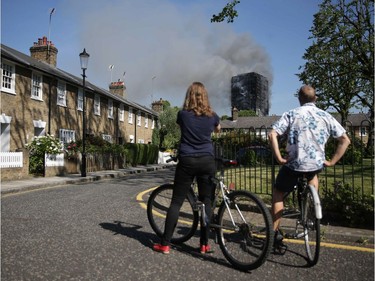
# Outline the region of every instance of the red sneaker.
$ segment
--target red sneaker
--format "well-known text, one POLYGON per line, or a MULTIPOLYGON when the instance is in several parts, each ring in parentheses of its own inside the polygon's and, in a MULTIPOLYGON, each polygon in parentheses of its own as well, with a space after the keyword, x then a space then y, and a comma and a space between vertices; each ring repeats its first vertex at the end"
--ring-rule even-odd
POLYGON ((213 253, 213 250, 210 249, 212 248, 208 245, 201 245, 200 248, 200 253, 203 254, 209 253, 213 253))
POLYGON ((156 244, 153 245, 153 250, 159 252, 163 253, 164 254, 169 254, 170 252, 170 246, 166 245, 156 244))

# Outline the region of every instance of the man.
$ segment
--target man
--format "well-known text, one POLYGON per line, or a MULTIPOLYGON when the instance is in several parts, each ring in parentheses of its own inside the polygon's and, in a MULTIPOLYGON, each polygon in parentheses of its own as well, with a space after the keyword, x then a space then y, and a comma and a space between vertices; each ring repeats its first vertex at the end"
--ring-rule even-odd
POLYGON ((280 222, 284 206, 283 203, 283 197, 286 192, 292 191, 297 182, 298 176, 302 173, 306 175, 309 184, 318 189, 318 175, 325 165, 327 167, 333 166, 341 159, 350 143, 349 139, 344 128, 338 122, 335 118, 328 113, 316 107, 315 103, 317 98, 314 88, 308 85, 303 85, 298 92, 298 98, 301 106, 284 113, 278 121, 274 123, 268 136, 273 153, 278 163, 282 166, 276 179, 275 185, 273 189, 272 207, 273 219, 273 225, 275 232, 275 237, 274 244, 275 248, 283 245, 282 241, 283 237, 279 230, 280 222), (326 160, 325 151, 325 144, 331 136, 338 140, 338 145, 334 154, 330 160, 326 160), (286 134, 287 138, 286 159, 281 156, 277 137, 286 134))

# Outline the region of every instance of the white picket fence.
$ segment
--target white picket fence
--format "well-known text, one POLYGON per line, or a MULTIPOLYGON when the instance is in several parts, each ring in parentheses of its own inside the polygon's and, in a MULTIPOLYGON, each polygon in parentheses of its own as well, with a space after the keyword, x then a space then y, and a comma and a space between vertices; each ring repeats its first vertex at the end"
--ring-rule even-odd
POLYGON ((23 152, 0 152, 0 168, 14 168, 23 167, 23 152))
POLYGON ((62 154, 53 155, 49 154, 45 154, 45 166, 48 167, 55 167, 64 166, 64 153, 60 153, 62 154))

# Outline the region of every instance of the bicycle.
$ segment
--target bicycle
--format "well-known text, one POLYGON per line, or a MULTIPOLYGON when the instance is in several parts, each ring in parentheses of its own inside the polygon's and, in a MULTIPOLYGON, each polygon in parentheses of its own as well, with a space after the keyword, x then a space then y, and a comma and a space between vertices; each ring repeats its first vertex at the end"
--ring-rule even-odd
MULTIPOLYGON (((302 174, 298 179, 297 184, 294 188, 294 190, 284 195, 284 201, 285 203, 290 194, 292 194, 292 204, 284 209, 282 218, 296 219, 296 224, 293 232, 288 232, 282 235, 288 239, 304 239, 305 248, 307 256, 307 260, 310 266, 317 264, 320 252, 320 220, 322 217, 322 210, 319 195, 314 186, 308 184, 306 177, 302 174), (297 205, 296 202, 296 197, 297 199, 297 205)), ((277 249, 281 252, 286 249, 277 249)))
MULTIPOLYGON (((235 160, 221 159, 217 159, 219 168, 219 176, 211 179, 216 186, 212 207, 212 217, 209 226, 215 233, 215 242, 219 244, 222 251, 227 260, 236 268, 247 271, 254 269, 262 265, 267 258, 272 248, 274 232, 273 231, 271 214, 265 204, 254 194, 250 192, 241 190, 234 190, 232 184, 228 188, 224 183, 224 168, 237 164, 235 160), (218 204, 218 213, 214 213, 218 204)), ((195 190, 196 185, 194 182, 181 208, 178 221, 172 238, 171 243, 177 244, 185 242, 191 238, 195 233, 197 229, 200 215, 204 217, 204 222, 208 221, 205 215, 204 209, 204 204, 198 200, 197 190, 195 190)), ((148 200, 147 207, 147 214, 149 222, 153 230, 160 238, 163 234, 166 214, 170 205, 173 189, 173 184, 167 183, 156 188, 151 194, 148 200)))

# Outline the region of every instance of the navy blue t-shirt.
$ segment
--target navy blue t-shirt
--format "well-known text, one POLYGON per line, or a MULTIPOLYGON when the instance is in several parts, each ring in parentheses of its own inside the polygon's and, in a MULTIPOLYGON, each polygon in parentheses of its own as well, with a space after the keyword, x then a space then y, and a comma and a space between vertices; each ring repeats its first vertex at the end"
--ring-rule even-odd
POLYGON ((219 118, 215 112, 211 117, 202 115, 200 116, 196 116, 193 111, 182 110, 178 112, 177 119, 177 124, 179 124, 181 131, 181 136, 179 152, 179 156, 189 156, 210 155, 214 156, 213 147, 211 139, 211 135, 215 128, 220 122, 219 118))

